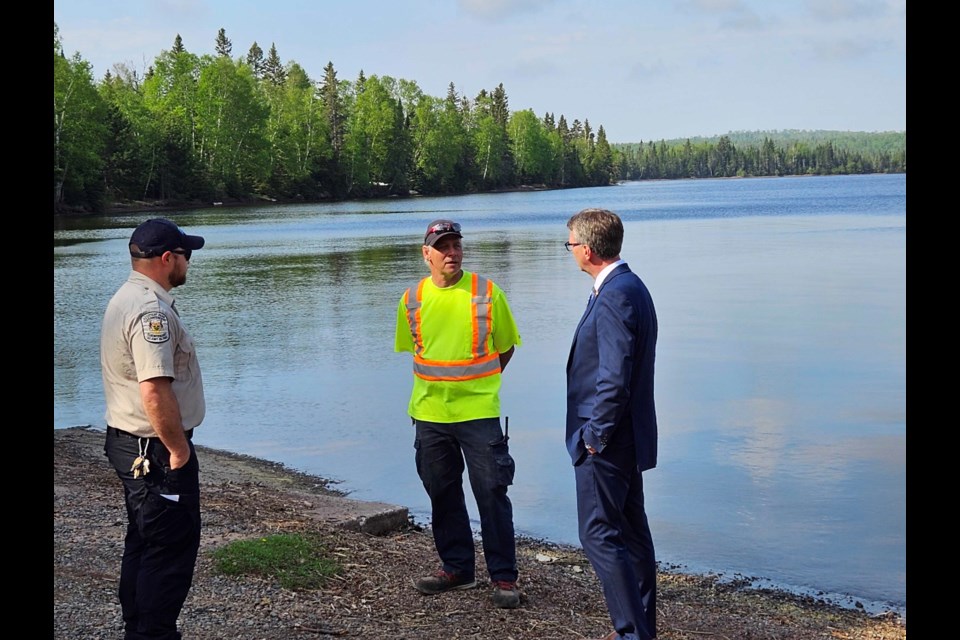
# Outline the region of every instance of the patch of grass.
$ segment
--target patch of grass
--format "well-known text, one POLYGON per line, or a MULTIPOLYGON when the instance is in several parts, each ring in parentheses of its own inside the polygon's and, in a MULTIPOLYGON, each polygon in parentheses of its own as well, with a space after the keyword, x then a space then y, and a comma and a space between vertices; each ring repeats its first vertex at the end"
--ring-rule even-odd
POLYGON ((282 587, 295 590, 320 588, 328 578, 339 573, 341 569, 340 565, 328 556, 322 541, 316 536, 297 534, 278 534, 256 539, 235 541, 215 550, 212 554, 218 570, 225 575, 252 575, 276 578, 282 587))

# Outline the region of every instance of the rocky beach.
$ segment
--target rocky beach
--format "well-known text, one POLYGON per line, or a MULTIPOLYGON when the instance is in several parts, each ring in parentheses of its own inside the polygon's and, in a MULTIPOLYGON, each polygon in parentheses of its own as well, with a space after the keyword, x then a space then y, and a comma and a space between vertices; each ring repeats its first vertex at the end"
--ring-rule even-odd
MULTIPOLYGON (((338 638, 573 640, 605 637, 611 630, 597 578, 579 549, 528 539, 518 540, 521 604, 516 610, 495 609, 489 600, 490 585, 478 577, 478 588, 425 598, 412 587, 411 579, 438 568, 430 532, 410 520, 404 507, 352 500, 322 478, 306 475, 274 463, 197 446, 201 469, 203 535, 193 586, 179 620, 184 640, 288 640, 338 638), (221 576, 216 570, 210 552, 231 541, 292 532, 315 533, 344 569, 319 590, 299 591, 285 589, 267 578, 221 576)), ((121 486, 102 452, 104 432, 87 427, 54 430, 53 639, 118 640, 123 636, 120 609, 116 594, 125 523, 121 486)), ((658 639, 663 640, 782 640, 791 639, 906 640, 906 622, 893 612, 871 615, 860 609, 841 607, 813 597, 750 588, 741 581, 685 574, 661 565, 658 577, 658 639)))

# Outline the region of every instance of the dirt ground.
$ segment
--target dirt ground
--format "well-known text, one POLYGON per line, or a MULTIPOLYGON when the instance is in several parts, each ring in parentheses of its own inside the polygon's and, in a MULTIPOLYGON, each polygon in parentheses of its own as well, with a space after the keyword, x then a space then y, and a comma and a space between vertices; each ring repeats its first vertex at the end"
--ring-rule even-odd
MULTIPOLYGON (((521 606, 514 610, 495 609, 489 601, 490 585, 479 581, 478 588, 425 598, 411 587, 411 579, 438 568, 431 536, 387 505, 360 503, 340 494, 326 480, 289 470, 278 464, 201 447, 197 447, 202 471, 204 534, 193 586, 180 618, 184 639, 279 640, 332 637, 429 639, 568 640, 603 637, 612 630, 595 574, 579 550, 535 540, 518 540, 521 606), (230 540, 296 531, 320 534, 326 548, 345 568, 320 591, 288 591, 265 579, 218 575, 209 552, 230 540), (364 524, 373 513, 392 513, 390 521, 381 521, 376 535, 364 530, 364 524)), ((54 429, 54 638, 117 639, 123 635, 116 595, 125 516, 120 485, 102 452, 103 432, 83 428, 54 429)), ((893 613, 871 616, 860 610, 841 608, 817 599, 772 591, 758 591, 712 576, 686 575, 661 566, 658 576, 658 640, 752 640, 821 639, 906 640, 906 623, 893 613)), ((478 566, 482 566, 482 550, 478 548, 478 566)))

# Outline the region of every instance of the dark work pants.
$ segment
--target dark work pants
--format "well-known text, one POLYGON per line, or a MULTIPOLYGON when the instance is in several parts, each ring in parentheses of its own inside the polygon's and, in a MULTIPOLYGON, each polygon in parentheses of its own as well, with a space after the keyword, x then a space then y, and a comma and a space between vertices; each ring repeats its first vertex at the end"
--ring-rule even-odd
POLYGON ((185 466, 175 470, 169 468, 169 452, 158 438, 138 438, 108 427, 104 450, 123 485, 128 520, 119 586, 119 595, 125 626, 125 640, 179 640, 181 636, 177 629, 177 620, 191 585, 199 547, 201 528, 200 512, 199 467, 193 443, 189 442, 191 457, 185 466), (134 478, 130 467, 145 445, 150 467, 148 475, 134 478))
POLYGON ((600 453, 586 456, 575 466, 579 535, 583 549, 600 579, 611 621, 620 638, 626 640, 648 640, 656 636, 656 564, 652 537, 644 507, 642 475, 637 468, 632 440, 625 443, 608 444, 600 453))
POLYGON ((515 465, 497 417, 449 424, 417 421, 415 441, 417 470, 432 504, 432 528, 435 545, 445 571, 475 578, 475 558, 474 541, 466 506, 462 483, 465 459, 470 482, 480 515, 482 545, 490 580, 517 581, 517 570, 512 505, 507 495, 507 488, 513 481, 515 465))

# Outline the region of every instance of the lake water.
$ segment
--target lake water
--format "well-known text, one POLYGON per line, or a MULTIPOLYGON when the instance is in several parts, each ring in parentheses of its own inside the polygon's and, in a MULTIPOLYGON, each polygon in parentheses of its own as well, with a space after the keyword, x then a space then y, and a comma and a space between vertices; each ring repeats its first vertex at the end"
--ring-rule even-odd
MULTIPOLYGON (((695 573, 717 573, 877 610, 906 611, 906 175, 875 175, 645 182, 577 190, 168 212, 168 216, 208 241, 194 256, 186 285, 174 290, 182 316, 197 340, 207 396, 207 417, 195 436, 200 445, 256 456, 337 481, 356 498, 405 505, 417 520, 427 522, 430 507, 414 468, 413 431, 405 412, 412 378, 410 355, 392 353, 395 307, 404 288, 427 273, 420 257, 421 232, 434 217, 454 218, 464 225, 465 268, 492 277, 506 292, 524 339, 504 376, 502 402, 518 472, 511 493, 518 533, 577 545, 573 472, 564 445, 564 371, 569 345, 592 284, 564 249, 567 217, 587 206, 609 207, 626 221, 622 255, 650 288, 659 315, 656 392, 660 434, 659 467, 644 474, 648 511, 659 560, 695 573)), ((105 426, 98 358, 99 325, 104 306, 129 271, 125 243, 145 214, 56 220, 54 235, 54 427, 105 426)))

